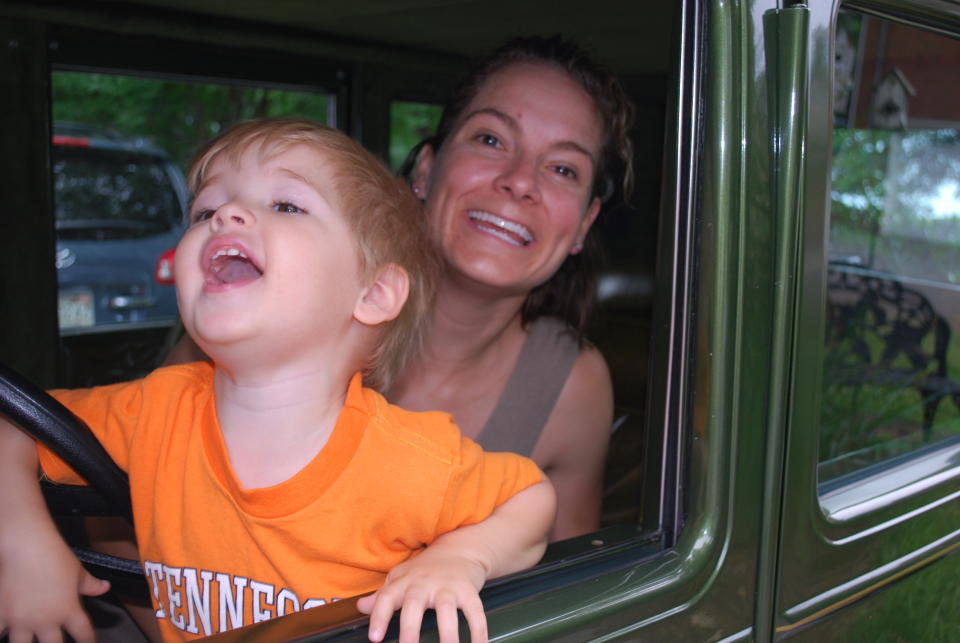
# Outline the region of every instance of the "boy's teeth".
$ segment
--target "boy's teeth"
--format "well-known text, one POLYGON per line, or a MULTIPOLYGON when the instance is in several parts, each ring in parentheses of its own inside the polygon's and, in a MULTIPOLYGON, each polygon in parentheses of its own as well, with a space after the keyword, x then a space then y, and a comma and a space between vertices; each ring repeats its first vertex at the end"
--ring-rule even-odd
POLYGON ((235 247, 223 247, 216 250, 211 256, 209 270, 216 276, 220 283, 231 283, 256 279, 263 274, 262 270, 253 263, 243 251, 235 247))
POLYGON ((212 259, 216 259, 223 256, 238 256, 247 259, 248 257, 240 250, 236 248, 224 248, 216 251, 212 257, 212 259))

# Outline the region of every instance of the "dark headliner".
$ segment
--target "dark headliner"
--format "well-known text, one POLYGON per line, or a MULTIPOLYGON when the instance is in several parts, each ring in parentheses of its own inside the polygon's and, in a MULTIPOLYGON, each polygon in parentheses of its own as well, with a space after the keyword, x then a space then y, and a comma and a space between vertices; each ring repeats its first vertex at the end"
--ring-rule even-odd
POLYGON ((318 0, 114 0, 113 5, 138 5, 292 27, 301 34, 305 31, 336 36, 340 39, 466 56, 478 54, 515 35, 533 33, 560 33, 573 37, 592 48, 601 61, 624 74, 666 73, 669 67, 671 26, 677 2, 669 0, 482 0, 340 0, 333 2, 318 0))

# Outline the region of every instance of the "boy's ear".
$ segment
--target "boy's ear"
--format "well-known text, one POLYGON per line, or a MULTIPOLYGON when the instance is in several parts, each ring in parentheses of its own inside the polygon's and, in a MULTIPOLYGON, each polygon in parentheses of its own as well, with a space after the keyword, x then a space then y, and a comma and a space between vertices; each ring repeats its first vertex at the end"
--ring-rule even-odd
POLYGON ((429 179, 435 155, 433 146, 429 144, 425 144, 418 154, 411 178, 411 187, 416 197, 421 201, 426 198, 429 183, 429 179))
POLYGON ((353 314, 354 318, 361 323, 370 326, 374 326, 395 319, 399 314, 408 297, 410 284, 407 271, 397 264, 391 263, 378 270, 374 279, 363 291, 355 306, 353 314))

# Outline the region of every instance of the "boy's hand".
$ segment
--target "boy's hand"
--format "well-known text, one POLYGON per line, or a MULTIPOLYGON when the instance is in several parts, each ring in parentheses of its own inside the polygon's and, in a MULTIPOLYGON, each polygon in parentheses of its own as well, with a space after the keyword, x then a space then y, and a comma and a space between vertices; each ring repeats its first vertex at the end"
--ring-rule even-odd
POLYGON ((80 604, 79 594, 93 596, 102 594, 109 589, 109 582, 95 579, 86 572, 62 539, 46 508, 37 480, 38 463, 35 442, 0 416, 0 541, 0 633, 8 631, 10 643, 30 643, 34 636, 42 643, 62 642, 62 630, 66 630, 79 643, 92 643, 94 639, 92 627, 80 604))
POLYGON ((487 624, 479 592, 486 580, 532 566, 540 559, 546 546, 547 535, 555 515, 556 500, 552 485, 545 479, 521 491, 496 508, 492 514, 481 522, 461 527, 437 537, 420 555, 397 566, 390 571, 382 588, 373 594, 359 599, 357 605, 359 611, 370 614, 369 639, 377 643, 382 640, 393 611, 402 608, 400 622, 400 643, 414 643, 418 640, 423 613, 426 609, 435 608, 441 643, 458 642, 457 608, 464 612, 473 643, 484 643, 488 640, 487 624))
POLYGON ((58 643, 63 640, 62 629, 78 643, 95 643, 94 632, 88 617, 81 605, 79 595, 98 596, 110 589, 107 581, 94 578, 82 566, 66 545, 55 535, 53 539, 43 538, 44 534, 33 534, 34 538, 21 542, 16 551, 6 552, 0 560, 0 632, 7 631, 10 643, 30 643, 35 635, 39 643, 58 643))
POLYGON ((359 610, 370 615, 369 640, 376 642, 382 641, 393 612, 401 608, 399 643, 415 643, 419 640, 422 618, 425 611, 432 608, 436 611, 437 625, 441 643, 458 642, 458 609, 464 613, 473 643, 485 643, 487 639, 487 624, 479 593, 487 577, 487 571, 482 563, 435 544, 416 557, 395 567, 388 575, 383 587, 373 594, 359 599, 357 605, 359 610))

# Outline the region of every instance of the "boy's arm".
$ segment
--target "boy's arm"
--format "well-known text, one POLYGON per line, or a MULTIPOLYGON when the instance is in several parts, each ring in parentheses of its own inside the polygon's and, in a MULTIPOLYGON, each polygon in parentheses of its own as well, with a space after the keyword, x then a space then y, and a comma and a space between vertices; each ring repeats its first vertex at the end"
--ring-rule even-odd
POLYGON ((94 643, 94 634, 89 620, 81 606, 78 594, 97 596, 109 590, 109 582, 93 578, 80 564, 61 537, 46 508, 37 479, 38 461, 35 441, 0 416, 0 632, 7 631, 11 642, 32 641, 34 636, 41 642, 62 640, 61 628, 66 631, 79 643, 94 643))
POLYGON ((358 609, 370 615, 369 637, 372 642, 382 640, 393 611, 402 608, 400 620, 400 643, 418 641, 423 612, 427 609, 435 608, 441 643, 458 640, 457 609, 463 611, 469 625, 472 642, 487 641, 486 620, 478 593, 486 580, 524 569, 536 564, 543 554, 556 511, 555 491, 545 477, 541 482, 519 492, 494 510, 488 518, 478 523, 458 528, 439 537, 419 555, 391 570, 382 589, 358 600, 358 609))

